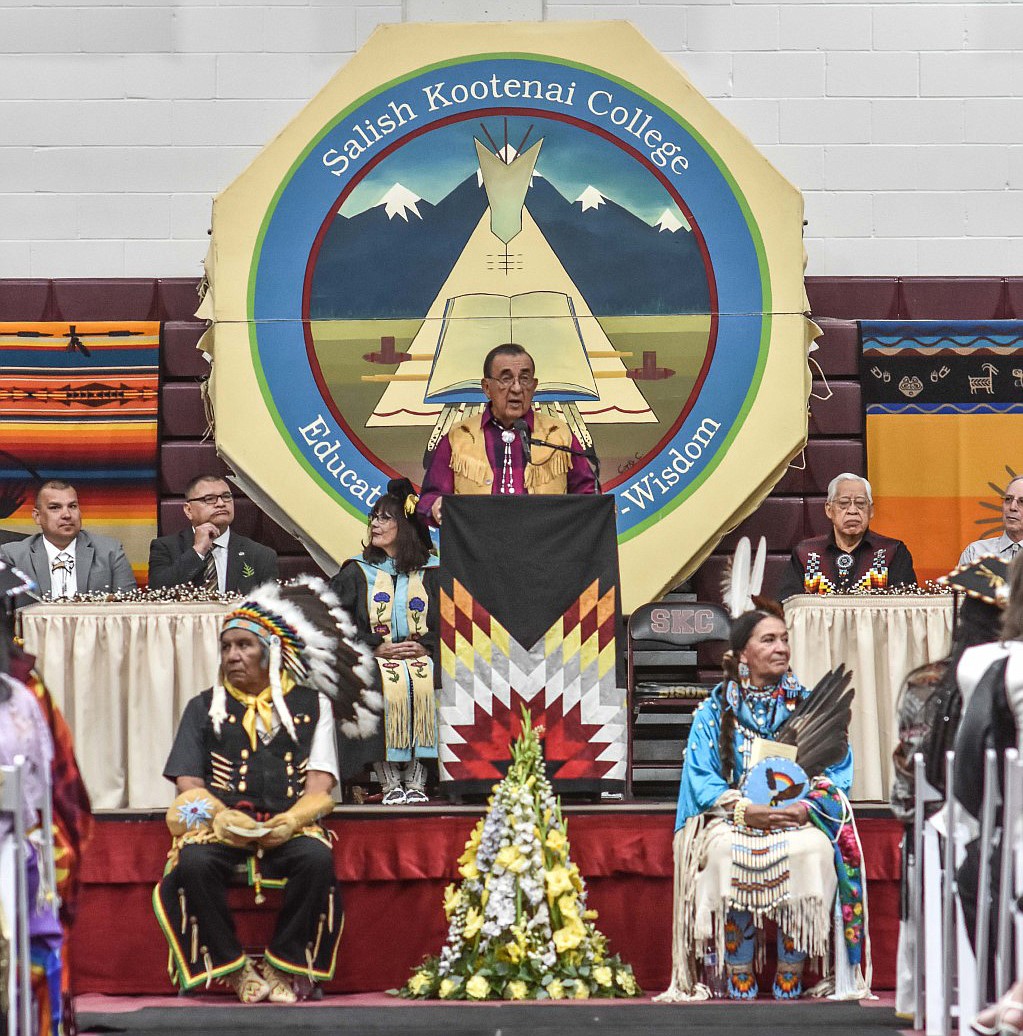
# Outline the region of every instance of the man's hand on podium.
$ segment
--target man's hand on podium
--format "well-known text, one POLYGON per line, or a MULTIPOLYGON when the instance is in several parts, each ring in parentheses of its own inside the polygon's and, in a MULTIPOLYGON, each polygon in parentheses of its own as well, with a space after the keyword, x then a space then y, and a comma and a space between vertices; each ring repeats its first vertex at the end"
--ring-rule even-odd
POLYGON ((431 508, 431 513, 434 520, 438 526, 441 524, 442 519, 441 515, 443 498, 438 495, 431 508))

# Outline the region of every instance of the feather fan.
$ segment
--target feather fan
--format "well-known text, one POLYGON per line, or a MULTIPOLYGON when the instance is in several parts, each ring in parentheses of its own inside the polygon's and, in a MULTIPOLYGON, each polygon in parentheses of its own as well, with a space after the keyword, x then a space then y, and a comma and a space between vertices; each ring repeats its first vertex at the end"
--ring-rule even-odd
POLYGON ((848 751, 848 732, 851 719, 851 706, 855 691, 851 684, 852 672, 846 670, 844 664, 824 675, 807 697, 799 703, 776 736, 775 741, 795 746, 797 751, 796 761, 810 777, 818 776, 826 769, 842 760, 848 751))

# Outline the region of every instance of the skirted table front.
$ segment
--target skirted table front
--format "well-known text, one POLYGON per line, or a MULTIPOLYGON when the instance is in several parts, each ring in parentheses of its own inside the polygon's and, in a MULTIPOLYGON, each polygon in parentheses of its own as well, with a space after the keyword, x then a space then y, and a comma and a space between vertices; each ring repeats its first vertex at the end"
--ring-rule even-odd
POLYGON ((37 657, 37 666, 56 703, 66 717, 74 738, 76 754, 94 809, 153 809, 170 804, 174 787, 160 776, 181 715, 190 697, 212 685, 218 669, 220 625, 229 603, 164 603, 129 604, 111 603, 40 604, 21 611, 19 618, 26 649, 37 657))
POLYGON ((804 684, 812 687, 825 672, 843 663, 852 670, 855 690, 850 738, 854 754, 854 778, 850 796, 853 801, 888 801, 891 782, 892 752, 897 739, 895 710, 899 690, 907 674, 920 665, 947 656, 951 641, 953 602, 952 595, 874 595, 826 596, 798 595, 784 603, 792 644, 792 670, 804 684))

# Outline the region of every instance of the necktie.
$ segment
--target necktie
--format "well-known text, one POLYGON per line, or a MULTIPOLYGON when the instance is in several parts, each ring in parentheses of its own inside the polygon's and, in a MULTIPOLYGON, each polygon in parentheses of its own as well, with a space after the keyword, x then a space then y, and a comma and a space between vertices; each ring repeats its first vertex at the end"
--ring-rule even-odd
POLYGON ((67 595, 69 575, 73 571, 75 562, 73 557, 67 552, 61 551, 56 556, 51 567, 51 584, 56 573, 61 572, 61 587, 59 596, 66 597, 67 595))
POLYGON ((205 589, 211 592, 218 592, 219 588, 217 569, 214 554, 215 546, 211 545, 209 552, 206 557, 204 567, 204 580, 203 584, 205 589))

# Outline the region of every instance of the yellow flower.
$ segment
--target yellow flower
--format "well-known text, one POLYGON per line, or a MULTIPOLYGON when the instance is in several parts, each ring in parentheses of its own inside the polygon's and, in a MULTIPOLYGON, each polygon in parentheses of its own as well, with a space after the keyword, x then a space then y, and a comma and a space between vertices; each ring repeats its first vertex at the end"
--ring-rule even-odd
POLYGON ((631 972, 626 970, 617 970, 615 977, 618 984, 627 994, 632 995, 637 991, 637 988, 634 976, 631 972))
POLYGON ((517 942, 513 941, 503 944, 502 951, 502 955, 511 963, 519 963, 522 958, 522 950, 517 942))
POLYGON ((475 975, 466 982, 466 991, 470 998, 475 999, 482 999, 486 998, 490 990, 489 984, 486 978, 480 975, 475 975))
POLYGON ((562 854, 567 844, 567 840, 563 832, 556 828, 552 828, 549 832, 545 841, 545 845, 555 853, 562 854))
POLYGON ((439 997, 443 999, 449 998, 456 988, 456 984, 451 978, 446 978, 441 981, 438 992, 439 997))
POLYGON ((592 909, 588 909, 583 912, 583 918, 587 920, 595 920, 599 917, 598 911, 592 909))
POLYGON ((459 867, 459 873, 466 879, 474 880, 479 878, 479 872, 476 864, 475 857, 459 867))
POLYGON ((598 985, 606 988, 611 986, 613 982, 613 974, 610 967, 605 965, 594 968, 592 973, 594 979, 598 985))
POLYGON ((463 937, 468 940, 473 938, 480 930, 483 924, 483 915, 474 907, 470 907, 466 915, 465 925, 463 933, 463 937))
POLYGON ((513 873, 520 873, 529 866, 529 862, 528 858, 524 857, 517 846, 513 845, 502 848, 497 855, 495 859, 496 864, 513 873))
POLYGON ((565 990, 560 980, 555 979, 546 987, 548 995, 552 1000, 561 999, 565 997, 565 990))
POLYGON ((450 920, 453 915, 461 904, 462 900, 462 895, 460 890, 458 890, 454 884, 449 884, 446 888, 444 894, 444 909, 446 917, 450 920))
POLYGON ((578 891, 582 891, 583 887, 582 878, 577 866, 574 862, 569 870, 569 875, 571 883, 576 889, 578 891))
POLYGON ((423 994, 428 991, 432 983, 430 976, 423 972, 416 972, 411 978, 408 983, 409 991, 414 995, 418 996, 423 994))
POLYGON ((579 946, 582 940, 583 932, 578 928, 574 926, 567 926, 556 930, 553 934, 553 941, 557 952, 560 954, 579 946))
POLYGON ((459 864, 475 863, 477 852, 477 847, 471 844, 467 844, 465 849, 458 859, 459 864))
POLYGON ((563 918, 567 921, 579 921, 578 905, 574 892, 560 897, 558 901, 558 906, 561 912, 563 918))
POLYGON ((521 1000, 525 999, 528 993, 528 986, 523 980, 513 980, 506 985, 506 992, 511 1000, 521 1000))
POLYGON ((573 999, 583 1000, 589 998, 590 994, 589 987, 583 982, 578 980, 577 979, 573 995, 573 999))
POLYGON ((571 891, 572 883, 569 871, 565 867, 558 865, 546 873, 547 897, 551 901, 566 892, 571 891))

